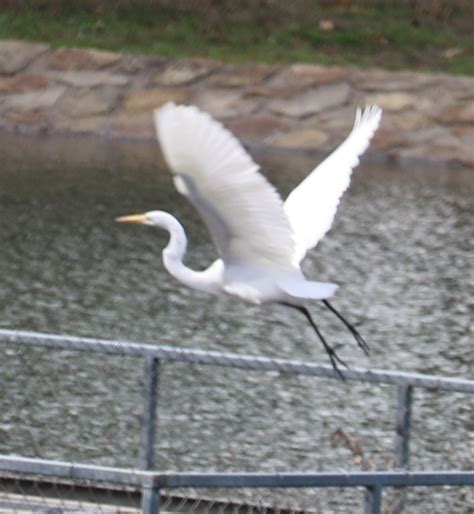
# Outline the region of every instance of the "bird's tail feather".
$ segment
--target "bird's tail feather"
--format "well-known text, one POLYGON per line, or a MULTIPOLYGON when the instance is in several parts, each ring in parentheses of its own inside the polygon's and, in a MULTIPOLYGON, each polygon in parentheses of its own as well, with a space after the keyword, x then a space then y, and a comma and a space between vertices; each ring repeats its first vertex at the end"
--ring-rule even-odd
POLYGON ((336 291, 338 287, 336 284, 330 283, 325 283, 293 279, 286 279, 278 283, 281 290, 294 298, 322 300, 331 297, 336 291))

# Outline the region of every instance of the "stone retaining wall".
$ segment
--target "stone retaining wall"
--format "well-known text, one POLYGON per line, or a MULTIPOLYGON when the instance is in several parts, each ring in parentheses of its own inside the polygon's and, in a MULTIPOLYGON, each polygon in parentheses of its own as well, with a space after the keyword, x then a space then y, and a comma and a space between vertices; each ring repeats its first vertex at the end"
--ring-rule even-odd
POLYGON ((375 102, 385 110, 382 124, 369 153, 402 163, 414 160, 474 167, 474 82, 472 78, 410 72, 390 72, 377 69, 365 70, 305 64, 286 66, 258 64, 227 64, 203 58, 175 61, 157 56, 132 55, 85 49, 52 49, 46 45, 12 41, 0 41, 0 130, 48 133, 85 133, 115 138, 154 139, 151 110, 170 100, 180 103, 193 103, 217 117, 246 144, 285 149, 301 149, 327 152, 339 144, 351 130, 356 106, 375 102))

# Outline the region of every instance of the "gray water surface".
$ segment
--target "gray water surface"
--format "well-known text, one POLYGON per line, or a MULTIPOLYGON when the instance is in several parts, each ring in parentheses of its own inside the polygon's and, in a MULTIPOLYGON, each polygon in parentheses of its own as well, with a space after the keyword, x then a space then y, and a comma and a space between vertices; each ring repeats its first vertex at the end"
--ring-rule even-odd
MULTIPOLYGON (((298 313, 277 306, 254 307, 226 297, 216 298, 184 288, 165 272, 160 258, 167 234, 150 227, 121 225, 114 222, 116 216, 156 209, 168 210, 181 220, 190 239, 188 265, 202 269, 216 257, 205 229, 188 203, 174 191, 169 174, 160 167, 156 145, 67 138, 51 139, 2 134, 0 145, 0 326, 6 328, 139 341, 327 363, 328 359, 317 338, 298 313)), ((310 309, 329 341, 340 345, 339 353, 350 365, 473 378, 472 324, 474 276, 472 270, 474 177, 463 170, 399 169, 361 165, 341 204, 333 228, 306 260, 303 269, 312 279, 340 284, 333 304, 357 324, 372 349, 370 359, 363 354, 338 320, 316 303, 310 309)), ((236 370, 171 364, 164 366, 161 384, 157 465, 166 469, 272 470, 277 469, 361 469, 348 448, 334 443, 334 432, 339 428, 358 438, 373 467, 390 468, 396 391, 392 388, 289 376, 251 374, 236 370)), ((137 456, 142 363, 134 359, 9 347, 0 347, 0 452, 133 467, 137 456)), ((472 399, 464 395, 416 390, 413 425, 412 468, 473 468, 474 454, 472 399)), ((284 196, 310 171, 316 161, 295 154, 287 157, 256 155, 266 174, 284 196)), ((462 512, 460 495, 429 491, 439 506, 444 500, 462 512)))

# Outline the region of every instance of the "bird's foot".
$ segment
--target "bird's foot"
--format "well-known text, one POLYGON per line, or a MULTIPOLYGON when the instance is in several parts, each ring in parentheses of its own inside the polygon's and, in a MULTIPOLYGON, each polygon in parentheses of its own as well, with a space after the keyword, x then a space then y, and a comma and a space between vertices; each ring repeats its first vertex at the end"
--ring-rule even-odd
POLYGON ((301 312, 307 319, 313 328, 324 347, 325 350, 328 355, 334 370, 339 376, 343 381, 345 378, 337 363, 349 369, 349 367, 337 354, 335 348, 334 348, 328 344, 325 338, 312 318, 307 308, 303 306, 286 303, 282 304, 301 312))
POLYGON ((335 349, 327 343, 324 337, 319 332, 320 339, 327 353, 332 364, 333 368, 342 380, 346 380, 345 376, 340 369, 338 365, 339 364, 343 366, 347 369, 349 369, 349 365, 342 359, 337 354, 335 349))
POLYGON ((356 329, 354 327, 354 329, 353 333, 351 329, 350 329, 354 336, 358 345, 368 357, 370 354, 370 348, 364 339, 356 329))
POLYGON ((358 345, 367 356, 371 355, 370 354, 370 349, 368 345, 362 336, 355 327, 355 326, 350 323, 346 321, 346 326, 348 329, 352 334, 356 341, 358 345))

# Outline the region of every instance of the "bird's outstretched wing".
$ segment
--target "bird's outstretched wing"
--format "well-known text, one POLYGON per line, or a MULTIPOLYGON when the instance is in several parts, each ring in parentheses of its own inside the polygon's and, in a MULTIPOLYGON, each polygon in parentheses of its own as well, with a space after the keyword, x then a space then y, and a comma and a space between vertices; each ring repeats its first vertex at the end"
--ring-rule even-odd
POLYGON ((382 110, 376 106, 365 107, 363 113, 358 108, 354 127, 346 140, 290 193, 284 205, 285 210, 293 230, 296 244, 294 262, 299 263, 305 255, 307 250, 315 246, 331 227, 341 196, 349 185, 352 171, 359 163, 359 156, 367 149, 368 145, 380 122, 382 110))
POLYGON ((294 250, 292 230, 283 208, 283 202, 274 188, 258 171, 258 167, 235 137, 217 121, 193 106, 179 106, 169 103, 154 111, 156 132, 166 161, 174 176, 175 184, 179 192, 185 195, 196 208, 205 222, 221 257, 227 265, 249 263, 256 265, 273 265, 291 266, 294 250))

